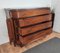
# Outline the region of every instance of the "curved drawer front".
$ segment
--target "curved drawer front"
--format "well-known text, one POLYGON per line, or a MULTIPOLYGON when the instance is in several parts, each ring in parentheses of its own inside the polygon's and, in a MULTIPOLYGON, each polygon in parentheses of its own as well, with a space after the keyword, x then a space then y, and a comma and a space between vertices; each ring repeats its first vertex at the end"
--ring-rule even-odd
POLYGON ((26 36, 24 35, 29 34, 37 31, 40 30, 47 28, 52 26, 52 22, 48 22, 46 23, 40 24, 33 26, 26 28, 24 28, 20 29, 19 34, 20 32, 22 36, 26 36))
POLYGON ((34 16, 39 15, 51 13, 50 9, 49 8, 45 8, 39 9, 41 8, 37 9, 28 9, 16 10, 10 10, 11 14, 13 18, 25 18, 30 16, 34 16))
POLYGON ((24 19, 20 19, 19 22, 20 27, 22 27, 35 24, 38 23, 51 20, 52 19, 51 14, 48 15, 40 16, 29 18, 24 19))
POLYGON ((42 36, 44 38, 45 37, 52 32, 52 28, 45 30, 34 34, 23 37, 23 40, 20 36, 20 41, 23 41, 21 42, 25 44, 31 42, 38 39, 41 39, 42 36))

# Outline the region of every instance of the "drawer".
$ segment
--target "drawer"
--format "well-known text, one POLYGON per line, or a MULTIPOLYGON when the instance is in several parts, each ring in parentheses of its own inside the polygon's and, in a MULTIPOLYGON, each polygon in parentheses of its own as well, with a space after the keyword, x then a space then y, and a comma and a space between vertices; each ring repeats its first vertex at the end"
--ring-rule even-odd
POLYGON ((19 20, 19 26, 22 27, 26 26, 31 25, 42 22, 52 20, 52 19, 51 15, 53 14, 48 14, 50 15, 40 16, 30 18, 22 19, 19 20))
POLYGON ((31 35, 23 37, 20 36, 20 41, 24 44, 26 44, 37 40, 41 38, 42 36, 44 38, 45 37, 51 33, 52 32, 52 28, 45 30, 31 35))
POLYGON ((31 33, 44 29, 52 26, 52 22, 46 22, 48 23, 44 23, 33 26, 25 28, 20 29, 19 32, 22 36, 24 36, 31 33))
POLYGON ((13 18, 25 18, 30 16, 34 16, 39 15, 51 13, 50 9, 48 8, 39 8, 37 9, 27 9, 15 10, 10 10, 10 12, 13 18))

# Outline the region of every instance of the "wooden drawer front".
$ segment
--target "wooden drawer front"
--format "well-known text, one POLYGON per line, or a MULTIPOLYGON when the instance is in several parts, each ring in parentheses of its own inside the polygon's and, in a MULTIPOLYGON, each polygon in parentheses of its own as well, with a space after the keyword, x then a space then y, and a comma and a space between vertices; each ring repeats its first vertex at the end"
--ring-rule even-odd
POLYGON ((37 39, 40 39, 41 37, 45 37, 52 32, 52 28, 46 30, 33 34, 28 36, 22 37, 20 37, 20 41, 24 44, 31 42, 37 39))
POLYGON ((19 22, 20 27, 22 27, 34 24, 42 22, 51 20, 52 19, 51 14, 48 15, 35 17, 24 19, 20 19, 19 22))
POLYGON ((47 9, 48 8, 44 8, 40 9, 28 9, 16 10, 10 10, 11 14, 13 18, 25 18, 30 16, 34 16, 39 15, 51 13, 49 8, 47 9))
POLYGON ((29 34, 37 31, 40 30, 47 28, 52 26, 52 22, 48 22, 46 23, 40 24, 33 26, 27 28, 23 28, 19 30, 22 31, 18 33, 21 33, 22 37, 23 36, 27 34, 29 34))

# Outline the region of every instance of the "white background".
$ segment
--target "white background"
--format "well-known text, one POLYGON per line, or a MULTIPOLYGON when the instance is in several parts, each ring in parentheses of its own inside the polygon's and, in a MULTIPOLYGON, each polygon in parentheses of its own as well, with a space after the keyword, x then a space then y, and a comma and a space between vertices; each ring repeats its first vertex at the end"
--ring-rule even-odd
POLYGON ((54 26, 53 30, 59 33, 60 33, 60 0, 53 0, 52 3, 53 6, 55 10, 55 17, 54 26))
POLYGON ((51 0, 0 0, 0 8, 27 8, 36 7, 49 6, 51 5, 51 0))

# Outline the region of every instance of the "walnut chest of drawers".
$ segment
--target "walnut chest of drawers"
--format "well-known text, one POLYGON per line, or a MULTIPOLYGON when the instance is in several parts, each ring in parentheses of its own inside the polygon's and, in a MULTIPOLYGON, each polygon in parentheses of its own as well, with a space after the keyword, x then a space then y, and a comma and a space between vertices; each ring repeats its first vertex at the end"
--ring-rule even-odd
POLYGON ((8 13, 7 14, 9 14, 7 15, 8 18, 7 19, 8 34, 9 34, 10 43, 12 43, 13 42, 16 47, 16 45, 24 46, 26 44, 30 43, 31 42, 39 39, 42 39, 45 38, 46 36, 52 32, 52 23, 53 21, 52 21, 52 14, 50 8, 36 8, 36 9, 11 9, 11 10, 8 10, 8 13), (9 16, 8 15, 9 15, 9 16))

